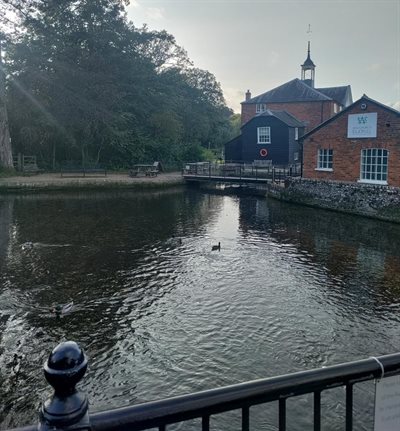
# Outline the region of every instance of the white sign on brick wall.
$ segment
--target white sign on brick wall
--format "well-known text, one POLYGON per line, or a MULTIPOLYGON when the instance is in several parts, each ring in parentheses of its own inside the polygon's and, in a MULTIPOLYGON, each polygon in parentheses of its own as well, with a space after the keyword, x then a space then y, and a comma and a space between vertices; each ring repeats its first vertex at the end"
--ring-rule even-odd
POLYGON ((374 431, 398 431, 400 428, 400 374, 392 377, 384 378, 376 383, 375 404, 375 412, 374 431))
POLYGON ((373 138, 377 137, 377 113, 360 113, 358 114, 353 114, 348 116, 348 131, 347 138, 373 138))

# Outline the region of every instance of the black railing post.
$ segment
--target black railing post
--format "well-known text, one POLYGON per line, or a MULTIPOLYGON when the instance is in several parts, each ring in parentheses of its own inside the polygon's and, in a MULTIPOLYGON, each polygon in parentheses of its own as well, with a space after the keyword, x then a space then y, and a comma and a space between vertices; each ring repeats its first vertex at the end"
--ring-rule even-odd
POLYGON ((348 431, 352 431, 353 429, 353 384, 351 383, 347 383, 346 388, 346 417, 345 430, 348 431))
POLYGON ((321 429, 321 392, 317 390, 314 394, 314 431, 320 431, 321 429))
POLYGON ((88 400, 85 394, 76 390, 76 386, 83 377, 87 368, 87 359, 82 350, 75 342, 68 341, 58 345, 51 353, 48 359, 44 365, 44 371, 45 377, 48 382, 54 389, 54 394, 47 400, 43 404, 40 409, 38 431, 74 430, 89 430, 90 426, 88 410, 88 400))

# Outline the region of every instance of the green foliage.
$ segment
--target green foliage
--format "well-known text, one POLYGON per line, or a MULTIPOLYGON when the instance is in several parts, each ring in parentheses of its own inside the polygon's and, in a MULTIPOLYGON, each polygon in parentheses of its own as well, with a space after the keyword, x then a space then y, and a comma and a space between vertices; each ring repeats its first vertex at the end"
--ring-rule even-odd
POLYGON ((203 148, 219 150, 232 135, 231 112, 226 106, 220 85, 210 72, 193 67, 184 50, 177 45, 173 36, 164 31, 149 31, 147 27, 137 28, 126 19, 123 2, 118 0, 63 0, 8 0, 0 13, 2 19, 14 15, 19 21, 17 27, 9 26, 6 62, 8 70, 8 106, 13 152, 36 155, 42 167, 56 168, 67 161, 91 165, 100 164, 112 167, 126 167, 134 163, 159 160, 172 165, 182 161, 205 159, 203 148))
POLYGON ((13 169, 8 168, 0 167, 0 178, 4 178, 14 176, 18 175, 17 174, 17 172, 13 169))
POLYGON ((240 127, 241 129, 241 115, 239 114, 233 114, 230 118, 230 126, 232 134, 231 138, 233 139, 235 137, 239 136, 241 132, 240 127))
POLYGON ((216 162, 218 158, 215 152, 215 151, 208 149, 202 148, 202 156, 201 160, 213 162, 216 162))

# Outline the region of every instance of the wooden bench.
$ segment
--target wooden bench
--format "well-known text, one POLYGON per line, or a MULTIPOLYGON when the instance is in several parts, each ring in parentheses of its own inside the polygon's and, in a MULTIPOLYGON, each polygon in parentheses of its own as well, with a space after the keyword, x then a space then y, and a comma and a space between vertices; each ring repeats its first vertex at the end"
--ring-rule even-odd
POLYGON ((129 170, 129 176, 132 177, 136 177, 141 175, 153 177, 157 176, 158 174, 161 170, 161 166, 160 162, 155 162, 151 165, 147 164, 137 164, 132 167, 133 168, 129 170))
POLYGON ((141 175, 146 176, 149 174, 152 168, 152 165, 139 164, 135 164, 129 171, 129 176, 132 177, 136 177, 141 175))

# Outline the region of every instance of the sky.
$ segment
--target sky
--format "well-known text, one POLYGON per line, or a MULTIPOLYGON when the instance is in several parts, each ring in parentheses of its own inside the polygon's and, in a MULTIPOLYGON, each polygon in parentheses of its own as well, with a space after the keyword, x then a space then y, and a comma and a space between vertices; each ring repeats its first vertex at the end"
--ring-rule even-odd
POLYGON ((364 94, 383 103, 400 110, 400 0, 168 0, 131 0, 127 10, 129 19, 138 27, 146 24, 150 29, 163 30, 175 36, 177 43, 185 49, 195 66, 210 71, 221 85, 228 106, 236 112, 240 112, 240 102, 244 100, 244 94, 249 88, 253 98, 294 78, 300 78, 301 65, 307 57, 307 41, 311 41, 311 57, 316 65, 315 87, 325 87, 351 85, 354 101, 364 94))

